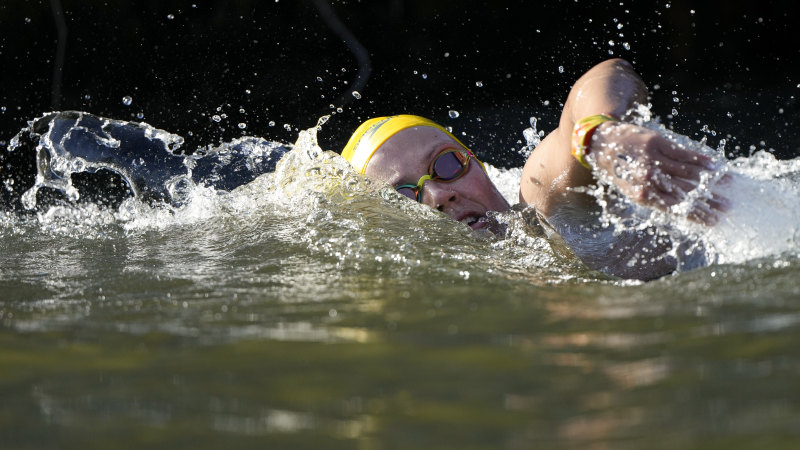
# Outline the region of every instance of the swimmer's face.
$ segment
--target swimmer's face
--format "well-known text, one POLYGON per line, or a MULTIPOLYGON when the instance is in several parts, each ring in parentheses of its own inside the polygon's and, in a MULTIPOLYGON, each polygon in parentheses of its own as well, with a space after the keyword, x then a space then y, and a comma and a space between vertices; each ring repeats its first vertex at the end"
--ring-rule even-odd
MULTIPOLYGON (((366 175, 389 183, 393 186, 408 184, 416 184, 422 175, 427 175, 432 161, 440 154, 451 149, 464 149, 460 145, 441 130, 425 126, 416 126, 400 131, 385 141, 373 155, 365 170, 366 175)), ((504 211, 511 207, 480 166, 476 160, 470 159, 468 169, 464 175, 452 182, 426 181, 421 192, 421 202, 446 214, 453 219, 466 224, 475 229, 487 228, 486 213, 490 211, 504 211)))

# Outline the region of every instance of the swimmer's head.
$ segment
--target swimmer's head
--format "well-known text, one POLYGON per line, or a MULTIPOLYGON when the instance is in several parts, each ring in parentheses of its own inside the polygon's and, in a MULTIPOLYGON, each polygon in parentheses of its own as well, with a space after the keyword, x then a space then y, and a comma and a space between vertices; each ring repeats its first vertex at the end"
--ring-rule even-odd
MULTIPOLYGON (((420 126, 429 127, 439 130, 444 133, 469 152, 470 150, 450 132, 440 125, 424 117, 413 115, 396 115, 385 117, 379 117, 368 120, 361 124, 352 135, 342 152, 342 156, 361 174, 365 174, 367 166, 378 148, 388 139, 397 133, 408 128, 420 126)), ((475 159, 485 171, 483 164, 476 157, 475 159)))
POLYGON ((402 193, 446 214, 455 220, 466 224, 474 229, 489 227, 487 211, 506 211, 509 207, 508 203, 489 178, 483 165, 453 134, 434 122, 419 116, 400 115, 372 119, 362 124, 351 137, 342 154, 359 173, 390 184, 402 193), (414 194, 406 193, 410 189, 414 194))

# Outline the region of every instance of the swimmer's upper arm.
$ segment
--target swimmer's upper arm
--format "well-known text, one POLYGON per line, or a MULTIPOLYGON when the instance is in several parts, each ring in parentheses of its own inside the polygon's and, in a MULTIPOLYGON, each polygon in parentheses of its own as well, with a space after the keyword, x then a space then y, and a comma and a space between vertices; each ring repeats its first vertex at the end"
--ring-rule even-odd
POLYGON ((591 172, 581 165, 570 153, 571 135, 575 123, 582 118, 590 115, 603 113, 621 116, 636 103, 646 104, 647 100, 647 91, 643 82, 628 62, 620 59, 612 59, 600 63, 581 76, 571 89, 561 115, 558 127, 548 135, 529 157, 523 169, 520 187, 520 202, 533 205, 547 217, 561 204, 578 202, 583 203, 591 201, 586 195, 572 192, 568 188, 589 185, 594 181, 591 172))

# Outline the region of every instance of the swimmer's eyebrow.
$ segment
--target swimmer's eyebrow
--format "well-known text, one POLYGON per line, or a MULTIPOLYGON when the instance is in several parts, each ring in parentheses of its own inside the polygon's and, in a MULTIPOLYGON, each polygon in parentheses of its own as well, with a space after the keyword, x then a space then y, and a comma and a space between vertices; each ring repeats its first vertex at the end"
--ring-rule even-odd
POLYGON ((439 142, 430 146, 428 151, 422 159, 424 168, 422 173, 418 175, 413 175, 404 177, 402 174, 396 172, 396 176, 392 178, 391 185, 396 186, 407 184, 415 184, 418 182, 419 178, 427 174, 427 171, 433 158, 439 154, 442 150, 446 148, 446 143, 439 142))

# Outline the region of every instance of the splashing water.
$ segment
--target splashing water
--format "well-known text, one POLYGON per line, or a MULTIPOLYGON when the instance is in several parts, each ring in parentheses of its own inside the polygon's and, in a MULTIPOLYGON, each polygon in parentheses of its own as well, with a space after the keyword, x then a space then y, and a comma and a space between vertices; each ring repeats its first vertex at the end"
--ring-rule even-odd
MULTIPOLYGON (((773 155, 764 151, 757 152, 751 156, 728 160, 724 156, 724 139, 716 150, 708 147, 704 141, 695 141, 667 129, 652 117, 647 107, 640 107, 633 115, 635 123, 659 132, 678 145, 713 158, 718 168, 704 175, 696 189, 688 193, 685 200, 663 212, 638 205, 620 194, 621 204, 604 210, 604 222, 619 224, 623 222, 614 210, 634 210, 636 216, 642 219, 638 227, 652 226, 665 231, 677 242, 697 241, 704 250, 706 260, 710 263, 725 264, 736 264, 768 256, 797 255, 800 242, 800 158, 786 161, 777 160, 773 155), (714 226, 700 225, 689 220, 687 216, 694 202, 713 195, 720 195, 730 201, 731 207, 714 226)), ((614 191, 615 187, 599 178, 604 188, 614 191)))
MULTIPOLYGON (((137 233, 224 219, 278 222, 310 252, 337 259, 337 264, 358 267, 368 264, 395 262, 403 272, 415 264, 432 268, 434 263, 468 261, 478 265, 469 269, 508 273, 532 271, 553 282, 587 274, 565 244, 539 229, 535 215, 518 208, 492 217, 508 229, 506 239, 476 235, 428 208, 398 197, 393 189, 358 176, 338 154, 320 149, 316 134, 329 118, 323 117, 315 128, 301 131, 296 142, 290 146, 248 137, 200 150, 189 156, 176 154, 183 142, 181 137, 149 126, 103 119, 83 113, 63 113, 58 121, 47 115, 29 130, 38 132, 36 182, 27 189, 10 179, 5 180, 6 190, 17 192, 23 208, 36 211, 38 226, 55 233, 104 235, 110 232, 137 233), (104 170, 119 174, 129 194, 119 201, 74 203, 82 196, 71 180, 80 173, 95 173, 104 170), (37 206, 37 193, 46 187, 62 193, 66 200, 37 206), (430 258, 432 248, 437 248, 435 258, 430 258), (409 255, 429 255, 420 260, 409 255)), ((685 209, 694 197, 664 213, 634 204, 622 196, 614 208, 603 202, 603 192, 614 187, 600 185, 594 192, 605 208, 599 222, 607 224, 607 235, 597 235, 594 244, 601 255, 607 254, 604 246, 623 230, 663 229, 674 242, 692 242, 689 247, 674 246, 673 257, 685 259, 679 252, 701 252, 708 263, 735 264, 769 256, 797 253, 800 199, 798 195, 799 161, 778 161, 766 153, 724 162, 721 148, 716 150, 665 129, 649 116, 649 111, 639 111, 637 123, 658 131, 686 147, 715 156, 721 166, 716 175, 705 180, 693 195, 698 196, 715 190, 723 174, 726 178, 725 195, 734 205, 715 227, 700 226, 686 219, 685 209), (635 210, 636 221, 619 211, 635 210)), ((487 164, 487 173, 511 204, 516 202, 522 168, 500 169, 487 164)), ((529 151, 542 140, 534 117, 530 128, 524 131, 529 151)), ((4 233, 17 232, 22 219, 7 214, 3 216, 4 233)), ((21 145, 19 136, 9 146, 9 153, 21 145)))

